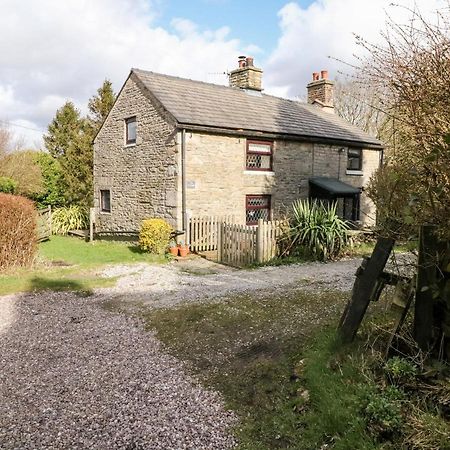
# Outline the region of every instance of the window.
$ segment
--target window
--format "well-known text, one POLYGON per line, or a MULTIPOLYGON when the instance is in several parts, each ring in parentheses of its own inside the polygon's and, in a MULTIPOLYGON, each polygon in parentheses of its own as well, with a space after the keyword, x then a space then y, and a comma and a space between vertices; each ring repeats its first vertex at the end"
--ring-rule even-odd
POLYGON ((272 167, 273 143, 268 141, 263 141, 247 140, 246 170, 267 171, 271 171, 272 167))
POLYGON ((100 190, 101 204, 101 212, 105 212, 110 213, 111 211, 111 194, 110 190, 100 190))
POLYGON ((126 130, 125 129, 126 133, 125 139, 126 145, 136 144, 136 117, 132 117, 125 120, 126 130))
POLYGON ((348 151, 348 159, 347 170, 354 171, 361 171, 362 169, 362 150, 360 149, 353 149, 349 148, 348 151))
POLYGON ((360 220, 360 197, 361 196, 357 195, 353 197, 345 197, 343 200, 343 210, 342 217, 347 220, 352 222, 360 220))
POLYGON ((246 195, 246 221, 247 225, 256 225, 259 219, 266 220, 266 221, 270 220, 271 196, 269 195, 246 195))

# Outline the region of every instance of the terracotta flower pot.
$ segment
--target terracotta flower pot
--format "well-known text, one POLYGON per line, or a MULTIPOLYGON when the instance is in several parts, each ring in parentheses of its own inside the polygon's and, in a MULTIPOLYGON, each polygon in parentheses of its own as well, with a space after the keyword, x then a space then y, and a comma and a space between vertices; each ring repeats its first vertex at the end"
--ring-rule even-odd
POLYGON ((178 247, 171 247, 170 246, 169 251, 172 256, 178 256, 178 249, 179 251, 178 247))
POLYGON ((189 246, 185 245, 180 245, 178 248, 180 257, 186 257, 188 255, 189 251, 189 246))

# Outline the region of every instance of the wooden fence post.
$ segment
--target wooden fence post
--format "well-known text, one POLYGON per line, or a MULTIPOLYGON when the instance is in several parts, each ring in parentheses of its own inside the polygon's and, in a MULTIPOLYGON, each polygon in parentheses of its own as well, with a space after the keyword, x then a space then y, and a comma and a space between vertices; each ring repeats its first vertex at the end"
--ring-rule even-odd
POLYGON ((339 333, 343 342, 352 342, 361 323, 374 291, 377 285, 378 279, 381 275, 391 253, 394 243, 394 239, 380 237, 377 241, 376 245, 371 256, 364 267, 360 267, 357 272, 355 281, 352 292, 352 296, 345 309, 339 325, 339 333))
POLYGON ((256 258, 258 263, 262 263, 263 261, 263 220, 259 218, 256 231, 256 258))
POLYGON ((435 234, 436 226, 428 225, 420 226, 419 241, 419 248, 415 302, 414 327, 414 338, 422 350, 428 350, 432 341, 434 301, 433 294, 436 285, 437 265, 437 239, 435 234))
POLYGON ((223 257, 222 240, 223 239, 222 232, 223 223, 221 221, 217 220, 216 227, 217 225, 217 247, 218 261, 221 262, 223 257))
POLYGON ((90 228, 89 233, 90 231, 89 238, 90 242, 93 242, 94 238, 94 232, 95 214, 95 208, 90 208, 90 228))

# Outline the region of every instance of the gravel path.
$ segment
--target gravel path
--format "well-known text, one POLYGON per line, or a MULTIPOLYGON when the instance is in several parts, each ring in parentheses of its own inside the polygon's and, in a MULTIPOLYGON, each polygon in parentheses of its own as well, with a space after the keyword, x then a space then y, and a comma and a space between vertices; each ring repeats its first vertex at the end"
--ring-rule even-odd
POLYGON ((343 260, 326 264, 317 262, 284 266, 270 266, 249 270, 239 270, 213 263, 202 258, 181 263, 176 262, 163 266, 154 266, 143 264, 128 266, 116 266, 106 269, 101 275, 108 277, 120 277, 115 287, 97 290, 96 295, 100 298, 106 298, 112 302, 135 302, 152 307, 170 307, 181 303, 203 301, 244 294, 265 295, 282 290, 328 289, 344 291, 350 291, 354 282, 355 273, 361 262, 360 259, 343 260))
POLYGON ((202 388, 187 375, 182 364, 166 353, 157 339, 131 318, 102 310, 92 297, 84 298, 71 293, 46 293, 37 295, 26 295, 16 299, 17 319, 0 337, 0 446, 1 450, 12 449, 221 449, 231 448, 234 443, 227 429, 234 421, 233 415, 225 411, 218 395, 202 388))
POLYGON ((202 301, 241 294, 268 295, 272 292, 312 289, 334 289, 346 291, 351 289, 359 259, 327 264, 316 263, 245 270, 238 270, 218 265, 199 258, 185 263, 173 263, 163 266, 138 265, 109 267, 99 275, 119 278, 114 288, 98 289, 93 296, 85 297, 72 293, 45 293, 0 297, 0 449, 197 449, 228 449, 235 445, 230 429, 236 419, 231 412, 226 411, 219 395, 203 388, 187 375, 183 363, 168 355, 152 333, 145 331, 139 321, 125 315, 107 311, 99 305, 106 302, 137 303, 153 307, 168 307, 184 302, 202 301))

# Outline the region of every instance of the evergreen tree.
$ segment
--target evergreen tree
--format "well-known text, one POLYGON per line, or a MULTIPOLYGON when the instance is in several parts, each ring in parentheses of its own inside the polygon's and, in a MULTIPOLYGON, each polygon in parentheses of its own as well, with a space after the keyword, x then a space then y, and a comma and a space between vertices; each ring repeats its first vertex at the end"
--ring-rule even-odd
POLYGON ((51 155, 56 158, 64 157, 70 145, 77 140, 80 134, 81 130, 82 121, 80 117, 80 112, 77 110, 72 102, 68 101, 59 109, 58 109, 54 118, 48 127, 48 134, 44 135, 44 140, 45 146, 51 155))
POLYGON ((90 99, 88 104, 89 114, 89 119, 93 127, 94 133, 98 133, 97 132, 103 123, 110 111, 114 103, 116 96, 113 90, 111 81, 105 79, 101 87, 97 90, 97 94, 90 99))
POLYGON ((57 207, 64 206, 66 202, 64 195, 63 189, 62 172, 60 164, 58 160, 46 152, 42 151, 37 154, 36 162, 41 170, 43 181, 43 192, 37 194, 33 197, 39 208, 50 206, 54 208, 57 207))
POLYGON ((93 188, 93 140, 95 136, 112 107, 115 100, 115 96, 110 80, 105 80, 95 96, 90 99, 88 104, 89 114, 86 118, 81 117, 80 113, 70 101, 66 102, 56 113, 55 117, 48 127, 48 133, 44 137, 45 145, 51 156, 56 159, 61 170, 61 177, 58 182, 61 187, 65 204, 76 204, 88 208, 92 206, 93 188))
POLYGON ((93 135, 93 129, 88 120, 83 118, 80 127, 80 132, 76 139, 70 142, 67 148, 65 157, 61 159, 61 166, 66 188, 64 197, 69 204, 76 204, 84 207, 87 209, 92 206, 93 194, 93 149, 92 145, 93 135))

